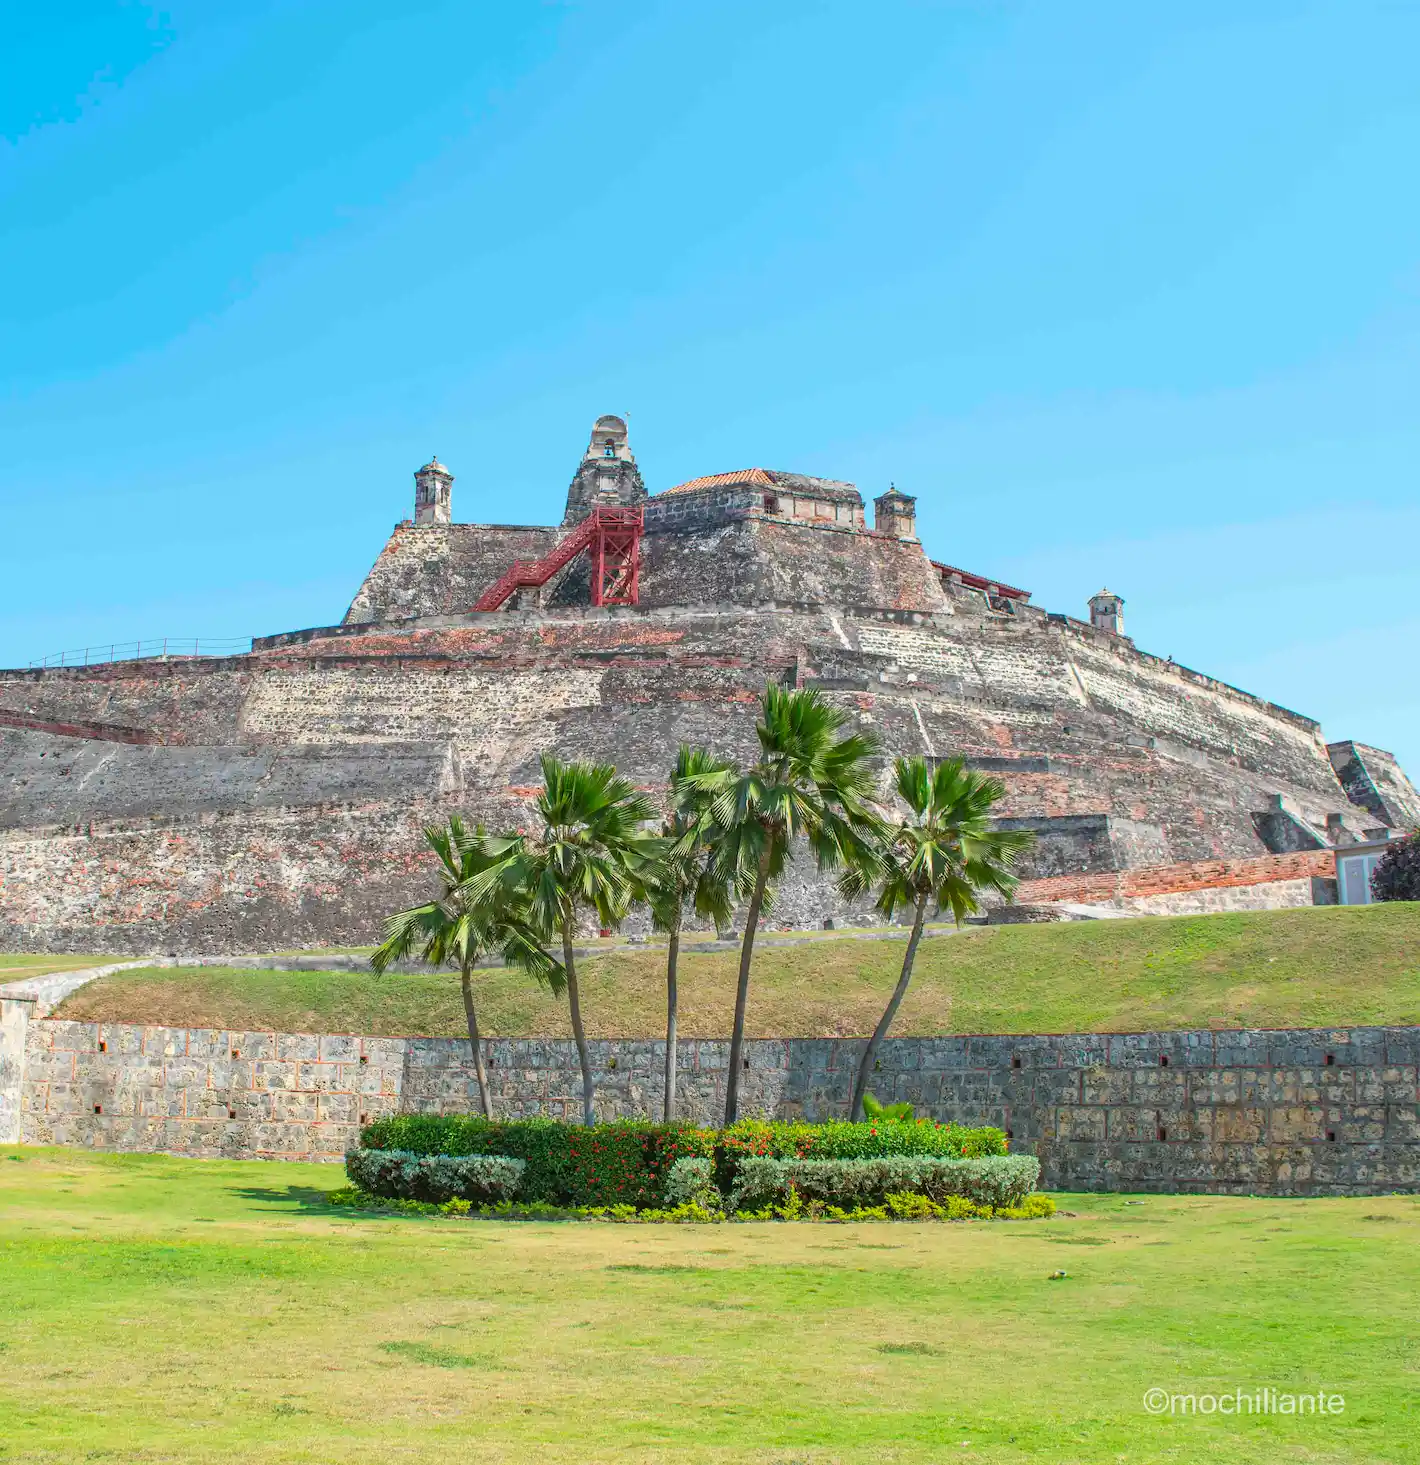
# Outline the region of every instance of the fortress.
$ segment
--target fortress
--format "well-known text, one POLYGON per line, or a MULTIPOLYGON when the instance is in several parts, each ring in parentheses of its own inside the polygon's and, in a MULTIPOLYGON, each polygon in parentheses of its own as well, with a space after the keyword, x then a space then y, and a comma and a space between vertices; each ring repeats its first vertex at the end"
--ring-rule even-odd
MULTIPOLYGON (((1036 607, 1025 590, 932 560, 916 534, 914 498, 891 488, 873 501, 872 527, 854 484, 761 468, 712 474, 648 496, 621 418, 600 417, 572 481, 560 527, 454 523, 451 473, 436 459, 415 473, 414 517, 397 525, 339 625, 262 637, 240 656, 179 656, 0 672, 0 949, 148 952, 251 951, 375 940, 382 916, 426 893, 420 827, 457 809, 496 827, 521 823, 542 751, 612 761, 639 784, 659 789, 682 740, 752 758, 756 701, 767 678, 821 689, 896 753, 962 756, 1005 781, 1004 823, 1037 831, 1021 902, 1144 910, 1197 910, 1334 901, 1334 849, 1420 824, 1420 798, 1390 754, 1355 742, 1324 742, 1317 722, 1138 649, 1124 633, 1122 599, 1101 591, 1082 620, 1036 607)), ((805 858, 786 884, 771 920, 800 926, 844 918, 835 893, 805 858)))

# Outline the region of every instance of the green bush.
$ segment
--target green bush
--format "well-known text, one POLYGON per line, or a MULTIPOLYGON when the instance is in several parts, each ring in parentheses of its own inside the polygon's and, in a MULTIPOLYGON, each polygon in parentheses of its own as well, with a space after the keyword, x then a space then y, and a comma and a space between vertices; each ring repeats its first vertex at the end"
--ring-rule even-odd
POLYGON ((526 1167, 523 1160, 494 1155, 417 1155, 409 1151, 354 1149, 346 1154, 346 1170, 350 1181, 361 1190, 385 1197, 434 1203, 462 1200, 464 1206, 509 1200, 518 1193, 526 1167))
POLYGON ((890 1205, 890 1197, 914 1194, 940 1205, 957 1196, 990 1210, 1020 1207, 1039 1179, 1039 1162, 1029 1155, 1003 1155, 974 1158, 948 1158, 936 1156, 892 1155, 863 1159, 782 1159, 754 1154, 741 1160, 727 1202, 730 1210, 741 1213, 783 1209, 814 1202, 845 1209, 890 1205))
POLYGON ((714 1149, 716 1184, 727 1195, 734 1185, 739 1163, 749 1156, 766 1156, 779 1159, 862 1159, 893 1155, 911 1155, 964 1158, 1007 1154, 1007 1143, 1003 1131, 990 1127, 972 1128, 929 1120, 884 1120, 856 1123, 838 1120, 820 1124, 755 1120, 751 1118, 718 1133, 714 1149))
POLYGON ((1405 837, 1391 842, 1377 863, 1370 880, 1371 893, 1376 901, 1420 901, 1420 830, 1405 837))
POLYGON ((708 1157, 689 1156, 676 1161, 669 1170, 665 1190, 665 1206, 672 1208, 687 1205, 696 1205, 710 1211, 722 1209, 722 1199, 714 1184, 712 1162, 708 1157))
POLYGON ((342 1187, 327 1194, 328 1204, 365 1211, 431 1218, 452 1217, 514 1221, 568 1221, 631 1224, 717 1224, 727 1222, 799 1220, 833 1223, 900 1220, 911 1221, 1013 1220, 1044 1218, 1056 1213, 1053 1200, 1039 1193, 1030 1194, 1019 1207, 991 1208, 954 1195, 941 1204, 909 1192, 888 1194, 885 1206, 860 1206, 849 1210, 816 1201, 804 1204, 795 1192, 784 1206, 727 1216, 722 1209, 692 1202, 670 1207, 638 1210, 630 1206, 566 1208, 543 1203, 504 1201, 478 1207, 460 1198, 440 1203, 380 1197, 354 1187, 342 1187))
POLYGON ((401 1115, 379 1120, 363 1129, 360 1142, 365 1149, 407 1151, 417 1155, 502 1155, 522 1160, 526 1167, 519 1196, 521 1202, 574 1208, 629 1205, 639 1210, 661 1206, 669 1171, 676 1161, 687 1156, 711 1156, 715 1132, 684 1125, 629 1121, 583 1127, 543 1118, 501 1122, 463 1116, 401 1115))
MULTIPOLYGON (((366 1151, 396 1151, 412 1157, 505 1156, 525 1164, 516 1202, 569 1209, 630 1206, 639 1211, 670 1205, 708 1206, 715 1194, 730 1195, 741 1163, 755 1157, 790 1160, 865 1160, 892 1156, 965 1160, 1005 1155, 1006 1142, 1001 1130, 919 1121, 788 1123, 747 1120, 717 1132, 688 1125, 628 1121, 584 1127, 541 1118, 500 1122, 467 1116, 401 1115, 381 1119, 363 1129, 360 1145, 366 1151), (672 1171, 678 1161, 693 1159, 713 1162, 707 1176, 698 1165, 693 1189, 668 1200, 672 1171)), ((411 1192, 358 1181, 361 1190, 414 1199, 411 1192)))

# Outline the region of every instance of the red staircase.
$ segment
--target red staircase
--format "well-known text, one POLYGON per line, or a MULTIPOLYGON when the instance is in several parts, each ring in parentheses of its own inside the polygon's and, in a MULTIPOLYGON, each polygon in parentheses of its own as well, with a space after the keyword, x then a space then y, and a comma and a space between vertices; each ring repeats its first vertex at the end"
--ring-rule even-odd
POLYGON ((517 561, 480 597, 473 608, 477 611, 498 611, 517 589, 540 587, 584 550, 591 552, 591 602, 593 606, 639 604, 639 543, 643 530, 642 508, 597 507, 540 561, 517 561))

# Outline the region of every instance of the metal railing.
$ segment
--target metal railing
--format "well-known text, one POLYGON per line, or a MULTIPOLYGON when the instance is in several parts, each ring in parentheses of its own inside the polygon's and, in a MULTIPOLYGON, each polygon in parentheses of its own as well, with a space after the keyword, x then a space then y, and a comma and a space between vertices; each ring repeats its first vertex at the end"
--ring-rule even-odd
POLYGON ((166 638, 120 643, 115 642, 55 653, 30 662, 30 668, 85 666, 128 660, 221 657, 248 653, 251 649, 251 638, 166 638))

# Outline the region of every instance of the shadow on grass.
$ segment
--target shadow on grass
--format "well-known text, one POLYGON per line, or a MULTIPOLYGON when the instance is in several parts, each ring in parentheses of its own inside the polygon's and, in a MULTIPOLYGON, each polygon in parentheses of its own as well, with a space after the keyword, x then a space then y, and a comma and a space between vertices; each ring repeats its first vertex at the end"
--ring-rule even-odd
POLYGON ((261 1203, 261 1209, 283 1212, 295 1212, 312 1215, 347 1216, 358 1213, 347 1207, 332 1205, 329 1200, 330 1191, 308 1186, 291 1185, 283 1187, 230 1186, 230 1193, 246 1201, 261 1203))
POLYGON ((230 1193, 246 1201, 258 1203, 259 1209, 280 1214, 338 1218, 348 1220, 427 1222, 432 1219, 445 1219, 428 1213, 404 1212, 394 1208, 341 1205, 330 1203, 330 1191, 307 1186, 291 1185, 284 1187, 235 1186, 229 1188, 230 1193))

